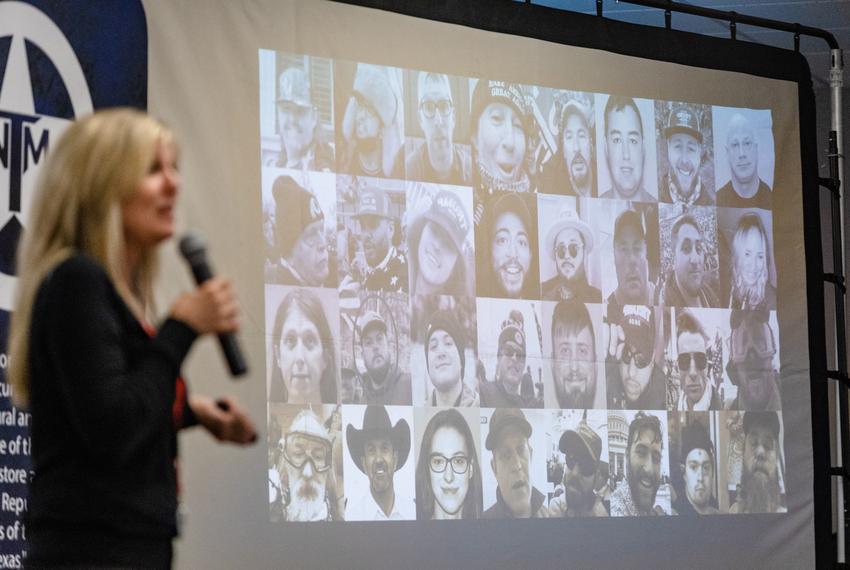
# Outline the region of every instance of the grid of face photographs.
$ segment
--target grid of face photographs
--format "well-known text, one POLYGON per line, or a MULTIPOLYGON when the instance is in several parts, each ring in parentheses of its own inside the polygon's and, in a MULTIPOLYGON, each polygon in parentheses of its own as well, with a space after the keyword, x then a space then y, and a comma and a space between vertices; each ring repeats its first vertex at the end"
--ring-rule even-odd
POLYGON ((778 513, 786 509, 775 264, 773 250, 774 145, 771 110, 721 107, 696 102, 649 100, 619 94, 593 93, 260 50, 260 126, 267 355, 269 512, 272 521, 483 519, 778 513))

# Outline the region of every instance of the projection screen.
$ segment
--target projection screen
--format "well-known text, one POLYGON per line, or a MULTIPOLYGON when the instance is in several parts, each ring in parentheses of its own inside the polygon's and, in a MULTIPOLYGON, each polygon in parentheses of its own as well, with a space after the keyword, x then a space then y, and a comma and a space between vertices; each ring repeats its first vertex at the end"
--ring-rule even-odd
MULTIPOLYGON (((261 443, 247 451, 216 447, 198 432, 181 440, 184 504, 177 567, 260 568, 699 566, 813 566, 814 558, 811 397, 798 83, 780 69, 789 54, 621 25, 503 2, 432 8, 447 23, 334 2, 258 1, 146 3, 150 34, 150 109, 179 133, 185 189, 180 213, 183 226, 205 233, 218 270, 233 277, 245 312, 241 337, 252 366, 248 380, 230 385, 213 342, 205 341, 193 353, 185 369, 192 391, 238 393, 263 431, 261 443), (706 49, 739 56, 734 62, 706 63, 706 49)), ((162 299, 189 285, 171 251, 164 259, 162 299)))

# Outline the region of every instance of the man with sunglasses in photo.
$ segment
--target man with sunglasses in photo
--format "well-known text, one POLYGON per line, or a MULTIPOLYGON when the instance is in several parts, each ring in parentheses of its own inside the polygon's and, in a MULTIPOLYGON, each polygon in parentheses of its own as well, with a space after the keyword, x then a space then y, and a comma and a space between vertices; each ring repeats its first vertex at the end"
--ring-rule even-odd
POLYGON ((292 421, 288 431, 279 443, 281 461, 279 494, 282 505, 282 521, 322 521, 343 520, 341 504, 343 498, 334 496, 337 487, 331 467, 333 466, 332 454, 333 444, 329 435, 323 424, 312 410, 307 409, 299 412, 292 421))
POLYGON ((643 305, 624 305, 608 304, 606 321, 608 326, 608 353, 606 357, 606 385, 609 409, 654 410, 666 410, 666 377, 655 361, 655 342, 656 334, 654 308, 643 305))
POLYGON ((774 364, 774 359, 777 349, 777 341, 769 322, 769 312, 765 310, 746 311, 740 310, 733 310, 730 315, 731 334, 730 341, 730 354, 727 370, 728 378, 738 387, 736 399, 732 402, 731 410, 775 411, 781 409, 781 399, 779 391, 779 373, 774 364))
POLYGON ((563 481, 564 487, 564 494, 552 500, 549 507, 549 516, 569 518, 578 517, 608 517, 608 512, 601 497, 595 493, 597 483, 607 479, 607 472, 600 472, 600 459, 602 448, 602 438, 582 419, 575 429, 564 431, 559 440, 559 450, 564 454, 565 465, 563 481))
POLYGON ((708 365, 709 359, 707 354, 708 346, 708 337, 699 321, 691 311, 684 310, 678 312, 676 323, 677 343, 677 364, 679 375, 679 395, 677 409, 681 411, 712 411, 722 409, 721 402, 709 375, 708 365))
POLYGON ((513 310, 502 323, 498 340, 497 359, 495 377, 493 382, 484 382, 480 384, 481 407, 489 407, 542 408, 542 398, 522 394, 521 389, 524 373, 526 369, 526 335, 524 329, 524 319, 521 311, 513 310))
POLYGON ((406 179, 437 183, 467 186, 471 184, 471 160, 468 148, 454 142, 454 131, 456 119, 455 109, 448 75, 424 71, 418 73, 418 118, 425 140, 406 160, 406 179))
POLYGON ((574 299, 587 303, 600 303, 602 297, 599 289, 589 284, 586 269, 588 257, 594 246, 593 234, 590 227, 580 219, 576 211, 571 204, 564 204, 559 213, 556 221, 547 233, 544 245, 546 253, 553 261, 557 272, 555 276, 542 283, 543 300, 561 300, 574 299))

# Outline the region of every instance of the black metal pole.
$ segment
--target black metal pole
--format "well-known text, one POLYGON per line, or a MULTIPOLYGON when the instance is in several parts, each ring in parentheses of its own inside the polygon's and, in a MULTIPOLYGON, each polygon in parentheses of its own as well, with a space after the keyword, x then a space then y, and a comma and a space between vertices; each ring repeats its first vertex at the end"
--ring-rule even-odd
POLYGON ((765 18, 745 15, 732 12, 664 0, 618 0, 619 2, 672 11, 730 22, 734 21, 738 24, 742 24, 822 38, 828 43, 831 49, 839 49, 838 43, 833 34, 822 29, 765 18))

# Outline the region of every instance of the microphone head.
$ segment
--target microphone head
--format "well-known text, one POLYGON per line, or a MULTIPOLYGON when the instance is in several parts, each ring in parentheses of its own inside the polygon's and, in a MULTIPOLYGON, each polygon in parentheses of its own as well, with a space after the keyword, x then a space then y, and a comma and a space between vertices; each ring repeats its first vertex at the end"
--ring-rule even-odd
POLYGON ((179 245, 179 249, 183 257, 188 261, 190 265, 198 261, 203 260, 206 254, 206 244, 203 238, 196 234, 191 232, 185 234, 180 240, 179 245))

